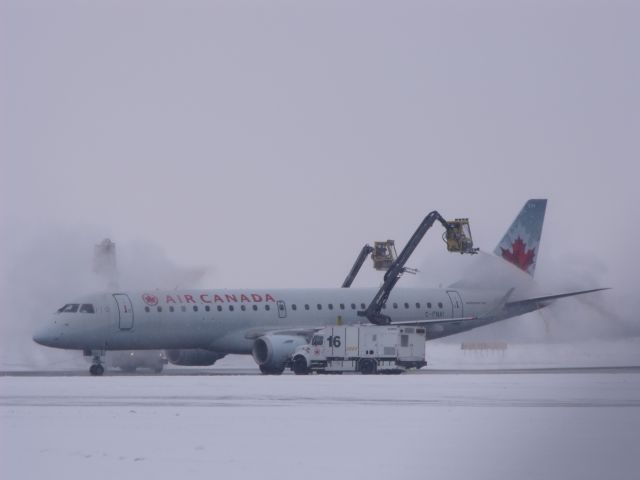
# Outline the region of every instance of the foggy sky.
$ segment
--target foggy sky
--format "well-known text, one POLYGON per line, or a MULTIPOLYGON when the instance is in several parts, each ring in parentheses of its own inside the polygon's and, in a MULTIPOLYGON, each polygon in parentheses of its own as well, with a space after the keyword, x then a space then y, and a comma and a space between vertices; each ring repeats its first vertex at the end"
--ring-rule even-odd
MULTIPOLYGON (((536 277, 541 286, 613 286, 610 301, 631 313, 636 305, 638 206, 636 187, 640 143, 640 8, 636 2, 525 2, 218 1, 58 2, 2 0, 0 12, 0 192, 2 300, 19 317, 20 303, 54 286, 15 280, 17 276, 54 278, 69 291, 76 283, 64 268, 90 258, 93 245, 108 235, 124 252, 133 245, 149 245, 174 265, 207 269, 203 287, 286 287, 339 286, 363 243, 392 237, 402 246, 426 213, 436 208, 446 217, 469 217, 476 245, 490 253, 527 198, 549 198, 536 277)), ((446 253, 437 232, 430 235, 416 252, 415 267, 425 265, 433 284, 466 266, 446 253)), ((367 269, 354 285, 376 285, 380 276, 367 269)))

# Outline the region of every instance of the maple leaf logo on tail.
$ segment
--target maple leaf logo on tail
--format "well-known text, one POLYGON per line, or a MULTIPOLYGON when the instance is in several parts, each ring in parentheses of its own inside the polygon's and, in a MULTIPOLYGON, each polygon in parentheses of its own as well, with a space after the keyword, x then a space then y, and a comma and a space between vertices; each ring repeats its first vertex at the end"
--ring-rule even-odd
POLYGON ((494 254, 511 263, 533 277, 536 266, 547 202, 547 199, 530 199, 525 204, 494 250, 494 254))
POLYGON ((524 241, 518 236, 511 246, 511 250, 501 248, 501 257, 524 271, 528 272, 529 267, 534 264, 535 248, 527 250, 524 241))

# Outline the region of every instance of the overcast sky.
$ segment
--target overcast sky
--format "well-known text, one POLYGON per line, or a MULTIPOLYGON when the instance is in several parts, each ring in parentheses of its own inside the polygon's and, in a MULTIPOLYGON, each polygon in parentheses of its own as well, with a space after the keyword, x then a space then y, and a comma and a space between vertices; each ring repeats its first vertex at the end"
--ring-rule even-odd
MULTIPOLYGON (((211 287, 338 286, 363 243, 392 237, 402 246, 426 212, 437 208, 445 217, 470 217, 476 245, 490 253, 527 198, 549 198, 537 273, 540 282, 573 276, 632 296, 637 289, 639 215, 636 188, 640 147, 640 7, 633 1, 378 2, 374 1, 106 1, 1 1, 0 17, 0 173, 3 282, 4 297, 10 297, 18 271, 52 280, 35 284, 40 296, 52 284, 74 285, 60 263, 78 265, 91 256, 93 245, 107 235, 117 242, 121 256, 151 255, 180 266, 209 268, 205 283, 211 287)), ((438 230, 416 253, 416 264, 447 265, 438 230)), ((375 284, 379 277, 367 270, 357 284, 375 284)))

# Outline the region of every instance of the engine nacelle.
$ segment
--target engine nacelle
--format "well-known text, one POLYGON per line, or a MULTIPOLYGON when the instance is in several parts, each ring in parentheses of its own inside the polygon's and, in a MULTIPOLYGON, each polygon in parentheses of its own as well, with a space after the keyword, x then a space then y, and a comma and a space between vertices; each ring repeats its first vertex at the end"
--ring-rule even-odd
POLYGON ((225 354, 203 349, 186 349, 184 350, 170 350, 166 351, 168 360, 171 364, 183 366, 211 366, 218 360, 224 357, 225 354))
POLYGON ((287 335, 267 334, 255 340, 252 350, 252 356, 260 368, 263 373, 280 373, 284 370, 285 364, 297 346, 308 343, 303 336, 287 335))

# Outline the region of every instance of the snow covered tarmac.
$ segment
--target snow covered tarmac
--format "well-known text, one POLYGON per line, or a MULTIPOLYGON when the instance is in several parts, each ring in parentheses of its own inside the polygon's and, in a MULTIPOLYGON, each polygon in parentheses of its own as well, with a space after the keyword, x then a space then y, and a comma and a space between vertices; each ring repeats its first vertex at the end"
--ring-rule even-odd
POLYGON ((640 467, 640 373, 501 375, 496 374, 450 375, 263 377, 259 376, 49 377, 0 377, 0 478, 38 478, 55 473, 56 478, 254 478, 269 479, 298 478, 427 478, 636 478, 640 467))

